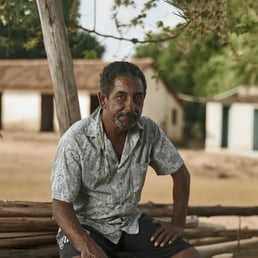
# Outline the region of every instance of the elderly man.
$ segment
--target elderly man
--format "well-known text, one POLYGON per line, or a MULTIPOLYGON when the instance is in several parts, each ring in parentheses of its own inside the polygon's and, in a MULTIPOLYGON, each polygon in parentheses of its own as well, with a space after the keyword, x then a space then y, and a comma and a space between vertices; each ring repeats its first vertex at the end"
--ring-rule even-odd
POLYGON ((113 62, 104 68, 100 81, 99 106, 90 116, 72 125, 60 140, 52 169, 52 192, 54 217, 60 228, 57 237, 60 250, 60 256, 64 258, 79 257, 83 258, 94 257, 100 258, 115 257, 118 251, 127 251, 140 258, 166 258, 170 257, 179 258, 199 258, 198 252, 180 237, 184 228, 189 195, 190 175, 184 163, 174 146, 159 127, 151 119, 141 115, 146 93, 146 82, 144 74, 136 65, 128 62, 113 62), (164 222, 148 217, 137 209, 149 164, 156 171, 157 175, 171 175, 173 180, 173 194, 174 208, 171 222, 164 222))

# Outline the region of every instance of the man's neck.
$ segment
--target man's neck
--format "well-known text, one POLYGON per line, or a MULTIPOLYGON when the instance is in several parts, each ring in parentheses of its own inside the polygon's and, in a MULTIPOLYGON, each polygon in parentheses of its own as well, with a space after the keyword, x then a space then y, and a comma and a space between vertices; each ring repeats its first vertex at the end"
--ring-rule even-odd
POLYGON ((109 117, 106 117, 102 112, 102 121, 104 133, 105 133, 107 137, 111 142, 114 150, 117 156, 118 160, 120 160, 122 156, 123 150, 125 144, 127 133, 129 131, 118 128, 112 121, 111 121, 109 117))

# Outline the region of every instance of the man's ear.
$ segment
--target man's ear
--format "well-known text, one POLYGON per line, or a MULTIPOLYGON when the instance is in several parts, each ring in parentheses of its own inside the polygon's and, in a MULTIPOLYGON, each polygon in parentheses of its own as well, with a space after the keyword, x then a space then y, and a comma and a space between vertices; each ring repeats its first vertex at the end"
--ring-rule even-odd
POLYGON ((106 108, 106 98, 105 94, 101 91, 99 91, 97 97, 98 95, 98 99, 100 107, 104 109, 106 108))

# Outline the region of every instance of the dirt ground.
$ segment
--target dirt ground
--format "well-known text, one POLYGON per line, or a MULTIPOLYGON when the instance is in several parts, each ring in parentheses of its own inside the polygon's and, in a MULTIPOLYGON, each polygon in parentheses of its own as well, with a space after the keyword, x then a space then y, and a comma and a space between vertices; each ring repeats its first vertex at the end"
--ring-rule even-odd
MULTIPOLYGON (((191 186, 190 205, 217 205, 240 206, 258 206, 258 159, 253 157, 244 157, 225 154, 215 154, 207 153, 202 150, 179 149, 191 174, 191 186)), ((2 136, 0 139, 0 200, 17 200, 40 201, 51 201, 50 192, 50 170, 56 147, 59 136, 53 133, 45 133, 41 134, 29 133, 24 134, 20 133, 10 133, 2 132, 2 136)), ((171 188, 172 180, 167 176, 157 177, 152 169, 149 169, 148 174, 144 188, 141 202, 171 203, 171 188)))
MULTIPOLYGON (((235 156, 224 154, 215 154, 207 153, 202 150, 179 149, 191 174, 191 190, 190 205, 230 205, 245 206, 258 204, 258 158, 235 156)), ((2 138, 0 138, 0 199, 15 200, 46 201, 50 201, 50 186, 49 182, 51 166, 59 135, 51 133, 38 134, 32 133, 28 134, 8 133, 2 132, 2 138)), ((157 177, 152 169, 149 169, 142 197, 142 202, 149 202, 147 201, 167 203, 171 201, 171 182, 170 177, 165 176, 157 177)))

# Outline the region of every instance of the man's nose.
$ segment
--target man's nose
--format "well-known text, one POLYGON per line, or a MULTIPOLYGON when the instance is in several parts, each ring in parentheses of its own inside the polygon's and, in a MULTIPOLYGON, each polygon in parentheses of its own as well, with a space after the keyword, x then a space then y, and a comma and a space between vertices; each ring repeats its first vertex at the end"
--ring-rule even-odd
POLYGON ((126 103, 126 110, 129 111, 135 111, 135 106, 133 98, 129 97, 128 96, 126 103))

